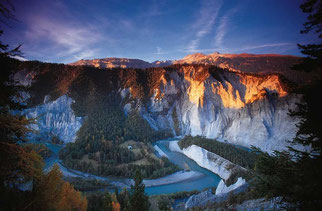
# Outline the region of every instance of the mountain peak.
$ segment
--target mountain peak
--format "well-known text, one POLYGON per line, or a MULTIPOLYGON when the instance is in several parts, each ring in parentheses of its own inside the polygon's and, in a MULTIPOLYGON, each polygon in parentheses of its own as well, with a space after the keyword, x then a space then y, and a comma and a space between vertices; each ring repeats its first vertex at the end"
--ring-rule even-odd
POLYGON ((206 55, 202 53, 193 53, 195 54, 191 54, 186 56, 181 60, 193 61, 191 60, 201 59, 207 56, 208 55, 206 55))

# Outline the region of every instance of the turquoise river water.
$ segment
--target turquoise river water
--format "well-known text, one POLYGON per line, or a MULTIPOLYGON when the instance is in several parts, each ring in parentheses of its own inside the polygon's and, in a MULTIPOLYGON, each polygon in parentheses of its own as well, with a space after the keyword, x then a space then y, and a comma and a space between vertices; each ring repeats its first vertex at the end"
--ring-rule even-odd
MULTIPOLYGON (((216 187, 221 179, 219 176, 204 168, 200 167, 197 163, 181 153, 170 151, 169 146, 169 142, 174 141, 178 141, 180 138, 173 138, 169 139, 157 141, 153 144, 156 145, 167 155, 169 160, 183 169, 188 170, 195 171, 201 173, 202 175, 196 178, 186 180, 170 184, 154 186, 150 187, 146 187, 146 193, 149 195, 166 194, 178 192, 185 191, 199 190, 200 191, 207 188, 216 187)), ((62 146, 45 143, 48 148, 53 151, 53 155, 49 158, 45 160, 46 164, 44 169, 47 169, 55 163, 59 163, 58 153, 62 146)), ((95 178, 101 180, 109 181, 114 182, 124 182, 125 179, 121 178, 101 177, 73 170, 60 166, 63 172, 76 173, 81 176, 85 175, 88 178, 95 178)))

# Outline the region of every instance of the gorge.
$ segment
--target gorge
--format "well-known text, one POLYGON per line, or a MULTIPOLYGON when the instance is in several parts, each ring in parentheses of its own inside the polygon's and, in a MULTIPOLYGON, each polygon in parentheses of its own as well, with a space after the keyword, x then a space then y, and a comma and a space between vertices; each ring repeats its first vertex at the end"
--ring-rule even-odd
MULTIPOLYGON (((285 75, 289 74, 291 65, 287 56, 259 56, 249 55, 254 64, 248 69, 256 69, 251 73, 246 73, 241 70, 222 69, 213 66, 198 64, 190 64, 176 65, 163 68, 152 68, 143 70, 129 69, 93 70, 86 67, 73 67, 50 64, 35 64, 28 62, 27 68, 23 63, 17 68, 18 72, 15 76, 16 83, 26 84, 25 80, 33 73, 32 80, 27 83, 32 84, 29 91, 31 96, 37 95, 37 99, 29 99, 35 106, 25 111, 29 117, 41 116, 37 126, 41 132, 57 136, 64 142, 74 142, 78 130, 81 126, 82 119, 87 114, 77 115, 70 106, 80 104, 74 96, 91 94, 89 89, 86 93, 77 93, 73 88, 74 84, 82 82, 82 86, 90 86, 79 80, 91 74, 95 77, 102 77, 105 81, 93 79, 87 83, 94 83, 92 90, 96 89, 97 83, 109 83, 100 88, 100 92, 105 92, 108 97, 109 93, 113 93, 119 107, 127 114, 135 111, 156 131, 167 131, 174 135, 199 135, 247 147, 253 145, 265 151, 281 150, 286 148, 285 140, 294 138, 297 120, 288 115, 289 110, 294 110, 300 97, 292 93, 292 78, 286 78, 285 75), (280 63, 284 60, 289 69, 276 69, 270 73, 259 71, 266 68, 260 66, 263 57, 272 67, 280 65, 272 62, 278 58, 280 63), (41 77, 54 77, 54 82, 50 82, 47 87, 51 89, 47 92, 37 87, 43 82, 41 77), (49 69, 56 69, 57 74, 50 73, 49 69)), ((238 55, 229 57, 238 59, 230 61, 234 65, 243 67, 243 63, 239 64, 238 55)), ((229 67, 229 63, 225 62, 225 66, 229 67)), ((246 54, 241 56, 247 59, 246 54)))
MULTIPOLYGON (((34 62, 25 62, 11 61, 11 67, 17 72, 12 77, 16 85, 25 87, 20 100, 28 105, 21 113, 28 118, 36 118, 36 123, 31 127, 39 132, 30 135, 29 139, 50 142, 55 139, 69 147, 63 149, 60 165, 65 175, 106 180, 118 187, 129 187, 131 181, 124 179, 105 179, 108 173, 79 166, 95 165, 98 169, 106 166, 97 155, 103 154, 94 145, 105 146, 110 143, 122 143, 128 140, 151 142, 173 136, 200 136, 248 148, 254 146, 268 152, 287 149, 288 141, 295 137, 299 120, 289 115, 289 111, 296 109, 296 103, 301 101, 301 97, 291 91, 300 78, 305 84, 307 77, 294 77, 289 68, 301 58, 273 55, 221 55, 217 53, 207 56, 198 54, 187 56, 184 60, 162 62, 157 64, 172 64, 168 66, 154 67, 135 60, 126 60, 126 65, 114 64, 117 59, 93 60, 94 64, 90 61, 65 65, 34 62), (83 151, 82 154, 76 155, 76 149, 83 151), (109 60, 109 66, 100 65, 109 60), (115 131, 115 127, 122 127, 121 131, 115 131), (90 129, 93 124, 98 128, 90 129), (69 173, 69 168, 74 169, 69 173)), ((159 179, 145 180, 147 194, 161 194, 182 191, 202 190, 206 188, 216 187, 222 177, 220 191, 237 188, 245 183, 236 182, 236 187, 225 185, 231 174, 227 166, 234 165, 228 161, 226 167, 210 162, 207 153, 203 156, 195 150, 203 152, 204 148, 193 149, 194 145, 182 150, 175 146, 176 141, 171 140, 169 146, 160 140, 154 144, 160 156, 164 155, 174 164, 185 170, 182 174, 178 172, 159 179)), ((51 160, 50 165, 59 162, 57 153, 56 161, 51 160)), ((211 159, 217 156, 220 161, 220 156, 213 154, 211 159)), ((136 163, 141 158, 135 158, 136 163)))

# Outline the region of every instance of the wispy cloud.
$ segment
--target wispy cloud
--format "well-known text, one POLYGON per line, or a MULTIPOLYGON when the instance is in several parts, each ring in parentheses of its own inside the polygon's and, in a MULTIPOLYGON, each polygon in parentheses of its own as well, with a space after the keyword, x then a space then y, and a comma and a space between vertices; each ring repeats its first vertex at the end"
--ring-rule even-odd
MULTIPOLYGON (((195 52, 206 53, 218 51, 221 53, 250 53, 254 50, 261 49, 267 49, 266 52, 270 52, 270 49, 274 49, 274 52, 279 53, 283 53, 283 52, 293 48, 295 48, 297 47, 296 43, 293 43, 284 42, 280 43, 270 43, 255 45, 248 45, 237 48, 229 49, 231 48, 216 48, 218 47, 213 48, 199 49, 194 49, 197 51, 195 52)), ((189 51, 184 51, 183 49, 183 52, 187 52, 189 51)))
POLYGON ((291 43, 285 42, 283 43, 271 43, 258 45, 246 46, 243 47, 236 50, 237 51, 247 51, 256 49, 265 48, 282 47, 286 47, 284 46, 288 47, 292 46, 296 47, 296 44, 295 43, 291 43))
MULTIPOLYGON (((85 57, 90 57, 94 55, 95 49, 96 48, 92 48, 95 43, 101 41, 102 37, 98 31, 94 28, 89 26, 81 26, 74 23, 62 22, 45 17, 33 16, 31 19, 32 24, 29 24, 26 32, 25 33, 27 40, 31 41, 40 40, 44 40, 51 43, 54 49, 57 56, 62 57, 66 57, 67 60, 72 58, 79 59, 85 57)), ((54 50, 52 49, 41 49, 44 50, 54 50)))
POLYGON ((224 16, 220 18, 219 24, 216 30, 214 40, 214 45, 218 48, 222 48, 223 42, 223 40, 226 34, 229 27, 229 23, 230 19, 235 13, 239 11, 239 6, 237 6, 233 8, 226 12, 224 16))
POLYGON ((211 31, 213 26, 214 25, 219 11, 222 4, 222 1, 203 0, 201 3, 201 7, 199 11, 198 17, 197 19, 192 26, 192 29, 196 31, 194 37, 190 42, 186 50, 188 52, 196 52, 197 49, 199 45, 201 39, 211 31))
POLYGON ((214 37, 214 42, 215 46, 220 47, 222 46, 223 39, 227 31, 227 25, 229 17, 230 16, 226 15, 220 20, 220 23, 216 30, 215 39, 214 37))
MULTIPOLYGON (((30 13, 24 18, 25 30, 23 34, 24 38, 24 46, 26 54, 32 57, 37 58, 41 57, 50 62, 53 59, 63 62, 70 62, 84 58, 92 58, 98 55, 97 53, 100 51, 101 43, 106 43, 113 42, 113 39, 107 34, 103 34, 102 28, 106 28, 109 23, 107 20, 96 20, 94 25, 90 20, 80 20, 81 15, 77 13, 72 13, 67 5, 62 1, 54 1, 44 4, 43 2, 39 2, 38 6, 39 11, 36 13, 30 13)), ((129 23, 120 23, 121 26, 125 25, 128 27, 129 23)))

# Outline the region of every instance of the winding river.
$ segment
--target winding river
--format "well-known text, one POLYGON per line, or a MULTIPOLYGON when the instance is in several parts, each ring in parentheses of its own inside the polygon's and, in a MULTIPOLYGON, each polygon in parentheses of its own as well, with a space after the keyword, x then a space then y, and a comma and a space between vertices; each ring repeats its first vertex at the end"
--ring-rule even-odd
MULTIPOLYGON (((149 195, 166 194, 178 192, 185 191, 199 190, 200 191, 206 188, 216 187, 221 179, 219 176, 208 170, 201 167, 195 162, 183 154, 176 152, 171 151, 169 148, 169 143, 172 141, 177 141, 181 138, 172 138, 164 140, 157 141, 153 144, 161 149, 171 162, 181 167, 185 171, 178 172, 172 175, 157 179, 144 181, 146 184, 146 193, 149 195), (163 182, 166 180, 167 182, 163 182)), ((55 145, 47 143, 45 145, 51 150, 53 151, 53 155, 46 160, 45 170, 48 170, 54 163, 58 163, 62 171, 65 176, 75 176, 87 178, 94 178, 99 180, 103 180, 111 183, 121 188, 126 187, 130 184, 131 180, 121 178, 96 176, 91 174, 69 169, 61 165, 58 157, 58 153, 62 146, 55 145)), ((157 156, 160 156, 158 152, 156 152, 157 156)))

